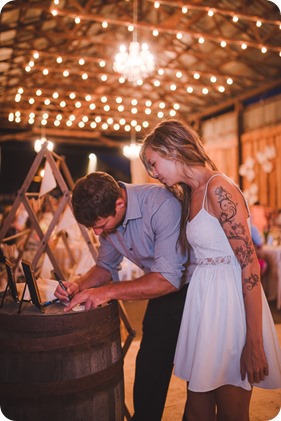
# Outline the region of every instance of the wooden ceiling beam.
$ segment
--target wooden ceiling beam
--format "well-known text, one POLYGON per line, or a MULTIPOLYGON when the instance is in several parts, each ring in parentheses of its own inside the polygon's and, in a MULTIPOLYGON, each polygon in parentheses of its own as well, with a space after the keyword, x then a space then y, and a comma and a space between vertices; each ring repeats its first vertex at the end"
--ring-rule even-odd
POLYGON ((193 113, 188 116, 188 120, 192 122, 198 120, 202 119, 222 111, 229 108, 229 107, 233 106, 238 102, 242 102, 249 99, 273 89, 281 87, 281 78, 277 80, 266 84, 261 87, 247 92, 236 97, 223 102, 221 104, 211 107, 209 107, 203 111, 197 113, 193 113))
MULTIPOLYGON (((228 43, 240 46, 243 39, 234 39, 223 35, 221 39, 215 34, 203 30, 200 32, 189 29, 188 30, 180 29, 181 34, 187 34, 197 38, 204 35, 204 38, 218 43, 223 40, 228 43)), ((162 25, 153 23, 142 22, 138 21, 134 26, 138 29, 147 30, 151 32, 156 29, 160 32, 162 32, 176 35, 179 31, 179 28, 170 28, 163 24, 162 25)), ((104 16, 91 13, 86 13, 84 12, 79 14, 80 19, 86 21, 104 22, 105 18, 104 16)), ((264 45, 268 49, 279 53, 280 47, 268 43, 261 45, 260 43, 249 40, 244 40, 248 45, 249 47, 260 48, 264 45)), ((107 17, 106 20, 110 25, 125 26, 127 27, 132 24, 132 19, 116 19, 107 17)), ((247 18, 249 20, 254 21, 259 20, 262 22, 277 25, 279 29, 280 22, 273 20, 267 20, 262 17, 242 14, 241 17, 247 18)), ((78 14, 69 10, 57 8, 56 11, 58 16, 67 16, 74 20, 78 14)), ((195 6, 188 3, 182 5, 186 5, 191 9, 208 11, 209 9, 216 10, 212 7, 202 6, 195 6)), ((44 6, 36 3, 32 5, 32 8, 36 10, 41 10, 50 13, 50 10, 44 6)), ((240 14, 233 11, 224 10, 222 15, 228 14, 233 17, 235 15, 240 16, 240 14)), ((23 9, 27 7, 30 8, 28 4, 19 3, 18 7, 23 9)))
MULTIPOLYGON (((280 22, 278 20, 274 20, 268 19, 263 16, 255 15, 235 10, 228 9, 226 8, 222 9, 212 5, 202 5, 196 4, 193 0, 192 2, 188 1, 166 0, 159 0, 160 5, 168 5, 168 6, 181 8, 185 6, 189 9, 192 10, 204 11, 207 12, 211 10, 216 14, 220 14, 224 17, 226 15, 232 17, 235 15, 242 19, 255 22, 259 20, 263 23, 275 24, 279 26, 280 22)), ((155 0, 146 0, 154 4, 155 0)))

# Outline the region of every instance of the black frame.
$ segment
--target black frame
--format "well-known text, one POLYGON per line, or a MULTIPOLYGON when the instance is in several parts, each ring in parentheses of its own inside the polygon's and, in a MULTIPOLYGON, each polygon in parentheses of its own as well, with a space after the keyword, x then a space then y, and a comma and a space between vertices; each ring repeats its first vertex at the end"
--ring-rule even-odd
POLYGON ((2 307, 7 293, 8 289, 10 289, 10 292, 13 299, 16 303, 19 303, 19 298, 15 280, 14 277, 14 268, 12 263, 6 258, 5 259, 5 266, 7 274, 7 284, 2 297, 0 305, 0 309, 2 307))
POLYGON ((22 260, 21 264, 22 264, 23 271, 26 279, 26 283, 28 287, 32 303, 42 312, 44 313, 45 309, 44 310, 44 305, 42 304, 40 295, 38 287, 35 279, 33 270, 30 262, 26 261, 27 260, 22 260))
POLYGON ((14 275, 14 267, 11 261, 6 258, 5 260, 5 264, 7 275, 7 285, 9 288, 11 295, 15 302, 19 303, 19 296, 15 280, 14 275))

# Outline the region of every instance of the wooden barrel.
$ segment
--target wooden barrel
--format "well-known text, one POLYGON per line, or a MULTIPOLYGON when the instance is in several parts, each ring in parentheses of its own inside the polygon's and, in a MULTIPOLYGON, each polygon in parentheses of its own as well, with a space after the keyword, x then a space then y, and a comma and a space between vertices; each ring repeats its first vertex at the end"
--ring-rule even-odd
POLYGON ((0 312, 0 409, 7 418, 16 421, 124 421, 124 390, 123 357, 121 345, 117 302, 112 302, 107 305, 88 311, 64 313, 62 304, 53 304, 47 308, 44 314, 30 304, 24 304, 19 315, 17 303, 5 303, 0 312))

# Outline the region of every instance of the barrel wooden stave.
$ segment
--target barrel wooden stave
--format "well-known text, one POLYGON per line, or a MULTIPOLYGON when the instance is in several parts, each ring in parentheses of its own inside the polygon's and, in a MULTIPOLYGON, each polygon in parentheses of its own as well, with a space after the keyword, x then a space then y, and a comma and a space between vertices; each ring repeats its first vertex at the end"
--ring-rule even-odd
POLYGON ((123 359, 117 303, 113 302, 105 306, 86 312, 66 314, 55 306, 53 311, 49 308, 47 314, 34 314, 34 309, 28 307, 20 314, 15 313, 14 308, 3 307, 0 311, 0 359, 2 368, 0 372, 0 403, 3 414, 10 419, 17 421, 51 421, 75 421, 80 420, 87 421, 91 420, 100 421, 123 421, 124 415, 124 392, 123 359))

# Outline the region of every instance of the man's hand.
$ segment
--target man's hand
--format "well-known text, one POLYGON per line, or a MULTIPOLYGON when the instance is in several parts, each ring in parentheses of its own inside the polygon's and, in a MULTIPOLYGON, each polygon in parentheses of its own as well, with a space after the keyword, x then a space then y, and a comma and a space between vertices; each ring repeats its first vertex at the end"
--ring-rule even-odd
POLYGON ((69 301, 69 296, 73 296, 79 293, 80 289, 78 284, 74 282, 63 282, 66 288, 66 292, 59 284, 57 287, 54 294, 60 301, 69 301))
POLYGON ((88 310, 92 308, 96 308, 101 305, 106 303, 111 300, 110 299, 108 292, 108 290, 106 286, 102 286, 102 287, 93 288, 84 290, 75 295, 68 305, 65 307, 64 311, 67 312, 73 309, 76 305, 81 304, 85 304, 85 310, 88 310))

